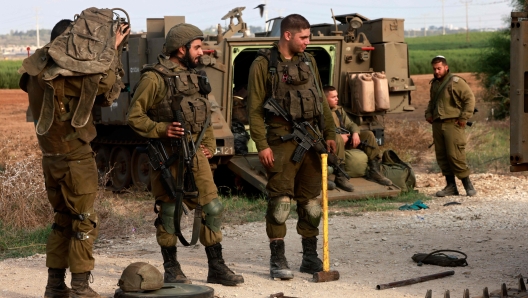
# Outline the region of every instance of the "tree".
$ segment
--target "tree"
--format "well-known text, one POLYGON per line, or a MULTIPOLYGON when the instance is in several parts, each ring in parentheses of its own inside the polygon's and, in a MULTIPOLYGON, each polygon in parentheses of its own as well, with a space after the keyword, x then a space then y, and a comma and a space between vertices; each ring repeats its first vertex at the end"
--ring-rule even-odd
MULTIPOLYGON (((510 37, 511 33, 509 28, 498 32, 488 41, 488 47, 480 53, 478 66, 479 66, 478 73, 487 91, 483 100, 490 102, 493 110, 492 118, 497 119, 503 119, 509 116, 509 107, 510 101, 509 97, 510 85, 510 37)), ((524 0, 509 0, 514 11, 521 11, 528 8, 524 0)), ((510 23, 509 17, 506 22, 510 23)))

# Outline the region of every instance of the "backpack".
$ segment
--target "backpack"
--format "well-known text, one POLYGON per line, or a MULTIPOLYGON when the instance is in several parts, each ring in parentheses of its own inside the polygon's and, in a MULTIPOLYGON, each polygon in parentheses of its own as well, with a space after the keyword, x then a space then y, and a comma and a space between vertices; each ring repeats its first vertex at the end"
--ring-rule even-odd
POLYGON ((390 180, 404 192, 413 191, 416 185, 416 178, 413 170, 411 166, 407 163, 402 161, 399 157, 394 151, 389 149, 384 152, 382 157, 381 170, 384 176, 390 180))
MULTIPOLYGON (((76 73, 85 74, 102 74, 112 67, 110 65, 121 62, 114 60, 120 59, 120 55, 114 58, 116 36, 115 35, 116 30, 124 20, 114 11, 120 10, 125 13, 127 22, 130 20, 127 12, 120 8, 106 9, 100 9, 92 7, 82 11, 80 15, 75 15, 72 23, 63 33, 53 40, 48 52, 58 66, 62 68, 76 73), (116 14, 116 20, 113 19, 116 14)), ((122 45, 126 44, 125 40, 122 45)), ((117 49, 119 53, 121 49, 117 49)))

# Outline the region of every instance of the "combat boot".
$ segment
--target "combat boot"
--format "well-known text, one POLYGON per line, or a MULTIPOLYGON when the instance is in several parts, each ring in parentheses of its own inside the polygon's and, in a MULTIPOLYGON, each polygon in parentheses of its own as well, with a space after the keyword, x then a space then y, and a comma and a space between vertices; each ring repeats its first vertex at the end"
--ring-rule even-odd
POLYGON ((336 186, 335 182, 329 179, 327 181, 327 190, 333 190, 337 187, 336 186))
MULTIPOLYGON (((348 192, 352 192, 354 191, 354 187, 353 186, 350 182, 341 172, 337 171, 337 173, 335 173, 335 181, 334 181, 337 187, 348 192)), ((341 168, 344 168, 344 165, 342 165, 341 168)))
POLYGON ((455 180, 455 176, 453 175, 447 175, 445 176, 446 182, 446 187, 440 191, 439 190, 436 194, 437 197, 442 197, 455 195, 459 195, 455 180))
POLYGON ((244 277, 236 274, 226 266, 222 254, 222 247, 220 243, 218 243, 211 246, 205 247, 206 253, 208 260, 208 265, 209 269, 208 272, 207 283, 211 283, 220 284, 227 286, 235 286, 244 283, 244 277))
POLYGON ((270 275, 272 279, 277 278, 286 280, 293 279, 294 276, 288 265, 287 260, 285 256, 285 245, 284 240, 274 240, 270 242, 271 257, 270 258, 270 275))
POLYGON ((180 283, 191 284, 191 282, 182 271, 180 264, 177 260, 176 254, 177 250, 176 246, 168 247, 163 247, 162 245, 161 250, 164 262, 163 264, 164 268, 164 283, 180 283))
POLYGON ((467 194, 467 196, 472 196, 476 195, 476 191, 473 186, 470 180, 469 176, 460 180, 462 181, 462 182, 467 194))
POLYGON ((70 288, 67 287, 64 281, 65 281, 66 269, 60 269, 48 268, 48 279, 45 291, 44 298, 70 298, 70 288))
POLYGON ((90 282, 93 282, 93 277, 90 271, 82 273, 72 273, 71 286, 71 298, 98 298, 102 297, 89 286, 89 282, 90 276, 92 279, 90 282))
POLYGON ((382 173, 380 167, 380 159, 378 158, 374 158, 376 159, 368 160, 368 165, 369 169, 367 175, 370 179, 379 184, 383 185, 388 186, 392 185, 392 181, 385 177, 382 173))
POLYGON ((308 238, 303 238, 302 241, 303 253, 303 257, 302 262, 300 268, 300 272, 312 274, 323 271, 322 262, 318 257, 317 250, 317 239, 315 236, 308 238))

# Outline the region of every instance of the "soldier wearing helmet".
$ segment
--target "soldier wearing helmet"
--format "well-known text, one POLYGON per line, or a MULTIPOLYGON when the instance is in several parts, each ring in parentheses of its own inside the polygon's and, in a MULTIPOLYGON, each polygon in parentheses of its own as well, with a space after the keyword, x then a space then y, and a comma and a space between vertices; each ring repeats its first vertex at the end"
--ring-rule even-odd
MULTIPOLYGON (((225 264, 222 254, 222 244, 221 219, 223 207, 219 199, 208 160, 216 150, 216 143, 210 121, 203 120, 209 118, 211 113, 210 104, 206 97, 211 89, 195 83, 205 76, 204 72, 199 73, 195 70, 203 53, 202 46, 203 34, 201 30, 190 24, 182 23, 171 28, 167 35, 162 55, 158 56, 158 63, 146 66, 143 70, 128 111, 128 123, 134 131, 146 138, 160 140, 169 156, 173 155, 179 148, 171 146, 171 141, 184 136, 185 131, 191 131, 194 143, 200 136, 204 136, 193 160, 193 171, 199 195, 196 199, 183 199, 186 206, 191 209, 202 206, 202 223, 199 240, 205 247, 209 268, 207 282, 233 286, 244 282, 243 276, 234 274, 225 264), (171 105, 174 99, 181 99, 181 107, 184 117, 184 123, 175 122, 171 105)), ((164 262, 164 281, 168 283, 191 283, 182 271, 177 258, 175 227, 174 228, 175 201, 169 197, 160 180, 161 172, 157 170, 151 173, 152 194, 155 198, 159 211, 155 224, 157 230, 156 237, 161 249, 164 262)), ((178 173, 177 161, 169 167, 173 177, 184 173, 178 173)))

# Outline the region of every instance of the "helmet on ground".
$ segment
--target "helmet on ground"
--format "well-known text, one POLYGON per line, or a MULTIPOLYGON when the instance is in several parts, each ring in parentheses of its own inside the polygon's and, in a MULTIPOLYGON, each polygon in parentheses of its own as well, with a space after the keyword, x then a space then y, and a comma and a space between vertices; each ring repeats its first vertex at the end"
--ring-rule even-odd
POLYGON ((191 42, 196 39, 204 40, 203 32, 197 27, 193 25, 186 23, 181 23, 172 27, 167 34, 163 48, 163 54, 167 56, 181 47, 191 42))
POLYGON ((133 292, 145 290, 157 290, 162 288, 164 283, 164 278, 160 271, 152 265, 144 262, 137 262, 131 264, 125 268, 119 280, 118 285, 120 289, 126 292, 133 292))

